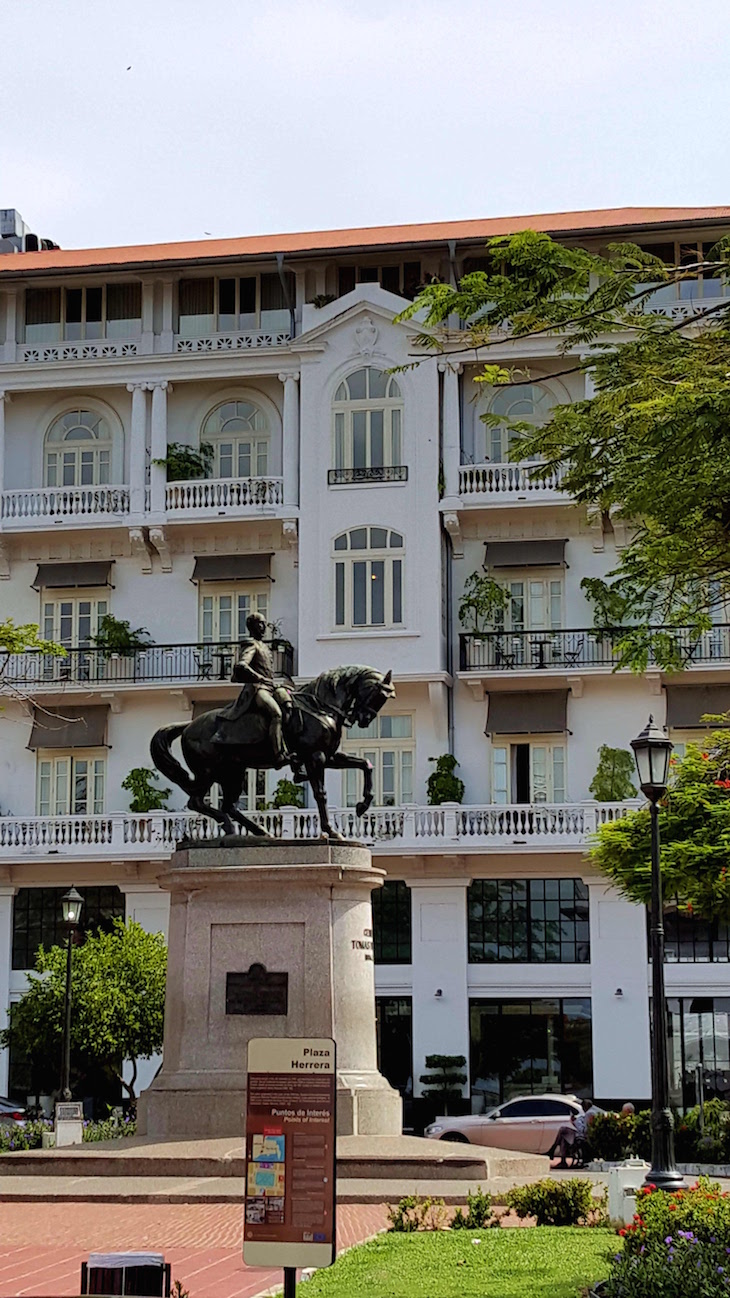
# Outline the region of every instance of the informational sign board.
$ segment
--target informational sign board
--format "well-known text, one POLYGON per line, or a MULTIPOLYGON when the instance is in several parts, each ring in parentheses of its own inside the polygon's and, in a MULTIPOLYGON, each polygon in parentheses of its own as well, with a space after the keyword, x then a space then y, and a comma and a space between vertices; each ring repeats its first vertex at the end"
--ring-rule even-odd
POLYGON ((247 1265, 285 1268, 329 1266, 335 1259, 335 1236, 336 1052, 332 1038, 253 1038, 248 1045, 247 1109, 246 1121, 246 1172, 243 1257, 247 1265))

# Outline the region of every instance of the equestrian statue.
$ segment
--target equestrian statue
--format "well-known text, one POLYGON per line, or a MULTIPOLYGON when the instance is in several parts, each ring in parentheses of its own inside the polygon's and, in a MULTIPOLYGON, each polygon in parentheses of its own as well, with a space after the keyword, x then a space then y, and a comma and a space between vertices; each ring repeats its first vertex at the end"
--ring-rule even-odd
POLYGON ((344 839, 330 824, 324 781, 325 769, 360 769, 363 773, 363 794, 355 809, 358 816, 363 815, 373 801, 372 765, 367 760, 338 752, 344 729, 352 725, 369 726, 385 703, 395 695, 391 671, 384 675, 371 667, 349 666, 328 670, 303 687, 292 691, 275 682, 271 652, 263 640, 267 622, 257 613, 246 618, 249 637, 241 642, 239 659, 233 668, 232 679, 244 685, 231 705, 204 713, 189 723, 164 727, 154 734, 150 747, 153 762, 160 772, 189 794, 188 808, 216 820, 227 834, 235 833, 234 821, 256 837, 269 837, 268 832, 237 809, 249 769, 279 769, 290 764, 295 780, 310 782, 319 811, 322 836, 334 839, 344 839), (213 808, 205 799, 216 782, 221 790, 221 807, 213 808), (172 744, 179 738, 189 774, 171 753, 172 744))

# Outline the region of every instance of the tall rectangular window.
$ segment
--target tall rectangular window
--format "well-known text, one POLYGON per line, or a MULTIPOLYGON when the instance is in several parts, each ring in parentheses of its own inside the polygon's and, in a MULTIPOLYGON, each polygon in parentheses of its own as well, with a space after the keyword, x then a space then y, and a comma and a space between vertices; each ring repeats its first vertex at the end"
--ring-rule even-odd
POLYGON ((590 963, 589 899, 587 885, 578 878, 561 879, 475 879, 467 892, 468 945, 469 963, 590 963))
POLYGON ((72 752, 39 750, 37 757, 37 814, 41 816, 87 816, 104 814, 106 759, 104 754, 77 749, 72 752))
POLYGON ((411 964, 411 890, 405 882, 387 880, 381 887, 373 890, 372 897, 374 959, 376 964, 411 964))
MULTIPOLYGON (((413 784, 415 757, 415 746, 413 736, 413 719, 409 714, 378 716, 366 730, 355 726, 348 729, 343 746, 343 752, 370 761, 373 770, 374 801, 376 806, 402 806, 413 801, 413 784)), ((345 770, 343 774, 343 801, 346 806, 354 807, 361 797, 362 773, 356 770, 345 770)))
POLYGON ((269 593, 267 589, 251 587, 238 590, 203 590, 200 600, 200 635, 203 643, 237 642, 249 635, 245 621, 251 613, 257 612, 267 621, 269 608, 269 593))
MULTIPOLYGON (((12 968, 18 970, 33 968, 38 948, 66 944, 67 930, 63 920, 61 900, 69 886, 41 887, 19 888, 13 900, 12 968)), ((81 913, 81 933, 110 930, 115 918, 125 919, 125 895, 116 885, 79 887, 84 903, 81 913)))
POLYGON ((413 1090, 412 1002, 411 996, 395 997, 377 996, 375 1001, 376 1017, 377 1063, 379 1070, 392 1086, 406 1098, 412 1096, 413 1090))

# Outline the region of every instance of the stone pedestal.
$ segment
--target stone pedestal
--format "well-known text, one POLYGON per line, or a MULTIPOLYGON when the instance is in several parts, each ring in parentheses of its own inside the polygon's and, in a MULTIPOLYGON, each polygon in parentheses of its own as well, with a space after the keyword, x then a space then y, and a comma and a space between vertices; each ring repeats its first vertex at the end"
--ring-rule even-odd
POLYGON ((377 1070, 376 1052, 371 891, 382 884, 384 872, 374 867, 368 848, 322 841, 243 843, 239 846, 186 848, 175 853, 159 883, 171 893, 168 967, 163 1067, 139 1101, 138 1130, 150 1136, 241 1136, 245 1115, 247 1042, 253 1037, 335 1037, 338 1054, 338 1135, 388 1135, 402 1132, 402 1099, 377 1070), (277 1013, 229 1012, 242 1006, 235 987, 254 965, 253 980, 275 973, 288 977, 269 980, 281 989, 286 980, 286 1005, 276 1004, 277 1013))

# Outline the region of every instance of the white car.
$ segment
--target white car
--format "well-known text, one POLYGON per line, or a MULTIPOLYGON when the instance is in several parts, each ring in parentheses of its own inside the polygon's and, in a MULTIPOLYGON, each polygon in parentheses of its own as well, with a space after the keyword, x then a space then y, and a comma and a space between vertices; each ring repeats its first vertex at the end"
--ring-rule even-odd
POLYGON ((514 1098, 482 1115, 471 1115, 440 1118, 425 1129, 424 1135, 429 1139, 476 1144, 530 1153, 545 1154, 551 1149, 561 1126, 570 1124, 572 1118, 582 1111, 581 1103, 575 1095, 544 1094, 514 1098))

